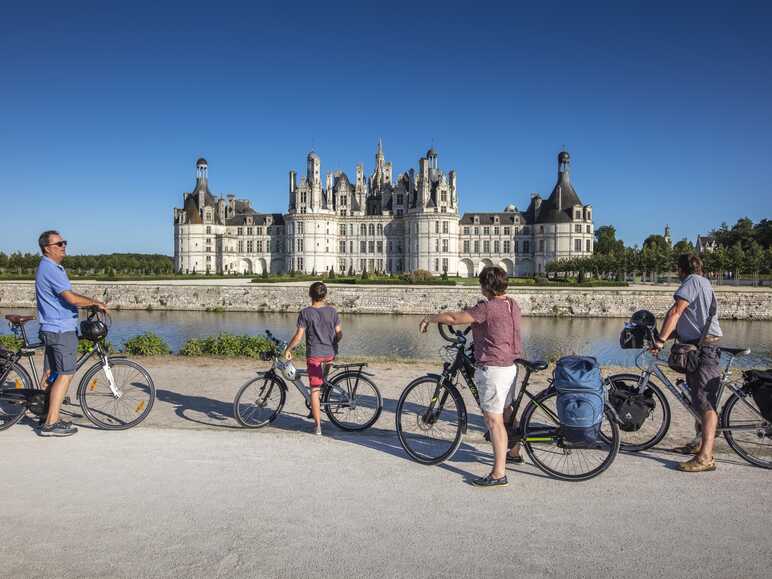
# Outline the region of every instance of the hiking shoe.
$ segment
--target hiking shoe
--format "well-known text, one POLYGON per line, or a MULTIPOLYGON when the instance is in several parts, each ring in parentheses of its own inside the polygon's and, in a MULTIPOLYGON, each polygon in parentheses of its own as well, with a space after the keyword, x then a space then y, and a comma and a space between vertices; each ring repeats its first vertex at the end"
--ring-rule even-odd
POLYGON ((481 487, 487 487, 506 486, 508 485, 508 481, 506 476, 499 478, 493 478, 491 474, 485 476, 474 480, 472 482, 473 485, 481 487))
POLYGON ((707 472, 716 470, 715 460, 711 459, 705 462, 701 461, 695 456, 695 457, 685 462, 678 465, 678 470, 685 472, 707 472))
POLYGON ((70 436, 78 432, 78 429, 71 424, 61 420, 51 425, 44 424, 38 428, 38 434, 41 436, 54 436, 61 437, 70 436))

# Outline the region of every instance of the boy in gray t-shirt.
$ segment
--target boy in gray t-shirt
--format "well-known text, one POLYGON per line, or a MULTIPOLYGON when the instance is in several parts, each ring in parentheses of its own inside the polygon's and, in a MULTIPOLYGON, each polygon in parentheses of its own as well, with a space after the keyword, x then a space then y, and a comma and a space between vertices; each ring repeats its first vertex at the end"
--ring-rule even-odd
POLYGON ((306 340, 306 354, 307 370, 311 395, 311 414, 315 423, 315 433, 321 436, 320 388, 324 381, 324 365, 330 363, 337 353, 338 344, 342 337, 341 323, 337 312, 335 308, 326 304, 327 286, 321 282, 314 282, 309 289, 309 296, 311 300, 311 306, 304 308, 298 316, 296 332, 284 351, 285 360, 292 360, 292 351, 305 336, 306 340))

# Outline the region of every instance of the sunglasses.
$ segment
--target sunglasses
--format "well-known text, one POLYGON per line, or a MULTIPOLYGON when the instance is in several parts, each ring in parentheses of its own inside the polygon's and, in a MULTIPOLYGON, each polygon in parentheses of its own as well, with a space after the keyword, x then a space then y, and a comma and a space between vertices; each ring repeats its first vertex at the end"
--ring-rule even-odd
POLYGON ((48 244, 47 243, 47 247, 49 246, 53 246, 53 245, 57 246, 61 248, 66 247, 68 242, 65 240, 63 240, 61 241, 48 244))

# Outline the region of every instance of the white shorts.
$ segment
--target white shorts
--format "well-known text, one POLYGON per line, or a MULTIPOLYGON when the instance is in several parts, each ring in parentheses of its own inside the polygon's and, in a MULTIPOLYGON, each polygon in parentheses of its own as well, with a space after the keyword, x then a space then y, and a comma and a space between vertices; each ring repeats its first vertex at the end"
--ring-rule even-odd
POLYGON ((491 366, 476 366, 474 377, 475 384, 477 385, 481 409, 487 413, 502 414, 506 405, 511 403, 517 392, 517 364, 510 366, 503 367, 491 366))

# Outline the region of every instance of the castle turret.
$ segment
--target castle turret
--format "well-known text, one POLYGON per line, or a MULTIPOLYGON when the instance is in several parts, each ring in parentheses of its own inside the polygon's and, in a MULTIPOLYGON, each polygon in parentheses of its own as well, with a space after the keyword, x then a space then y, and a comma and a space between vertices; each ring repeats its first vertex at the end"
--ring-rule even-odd
POLYGON ((315 210, 321 208, 322 189, 321 180, 321 164, 319 156, 313 151, 309 153, 307 160, 307 181, 311 191, 310 207, 315 210))

